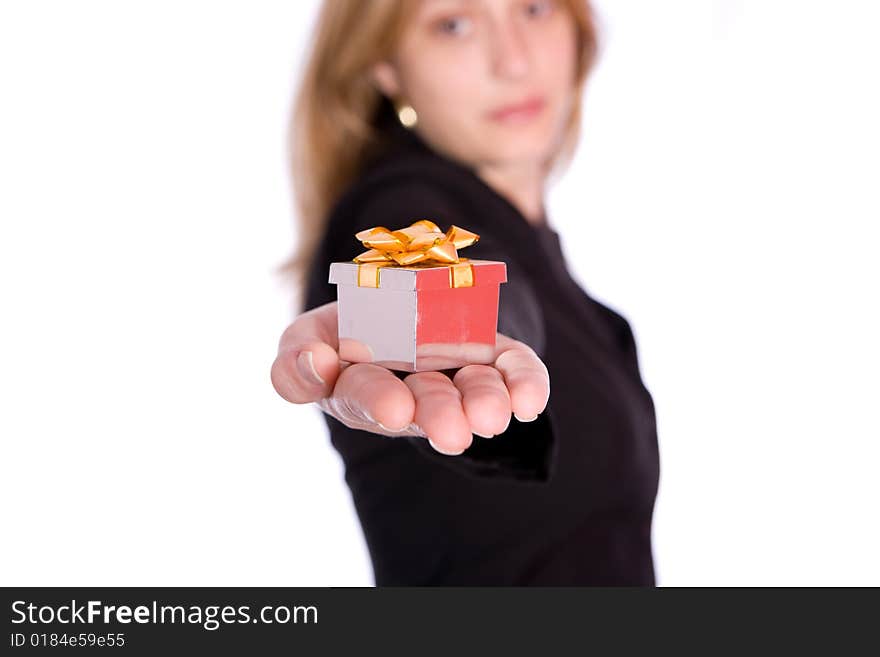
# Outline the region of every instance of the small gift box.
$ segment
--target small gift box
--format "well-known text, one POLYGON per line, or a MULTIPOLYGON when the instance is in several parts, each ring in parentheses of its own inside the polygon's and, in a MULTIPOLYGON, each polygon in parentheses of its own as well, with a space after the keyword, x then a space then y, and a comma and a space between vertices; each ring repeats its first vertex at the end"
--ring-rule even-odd
POLYGON ((457 251, 478 241, 479 235, 453 225, 444 233, 431 221, 421 220, 395 232, 379 226, 359 232, 356 236, 368 250, 351 261, 331 263, 329 282, 337 285, 339 352, 340 358, 353 363, 370 362, 392 369, 410 372, 439 370, 493 362, 497 328, 500 284, 507 281, 505 262, 459 258, 457 251))

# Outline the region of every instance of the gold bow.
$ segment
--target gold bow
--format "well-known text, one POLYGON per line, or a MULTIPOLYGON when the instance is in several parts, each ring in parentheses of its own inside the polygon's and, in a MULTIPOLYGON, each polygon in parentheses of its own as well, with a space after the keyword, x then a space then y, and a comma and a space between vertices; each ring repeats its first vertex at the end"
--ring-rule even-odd
POLYGON ((473 268, 466 258, 460 258, 457 251, 479 241, 479 235, 453 225, 444 233, 431 220, 419 220, 405 228, 393 231, 381 226, 357 232, 356 237, 368 250, 352 260, 358 264, 358 286, 379 287, 379 270, 383 267, 404 267, 449 265, 450 287, 470 287, 474 284, 473 268))

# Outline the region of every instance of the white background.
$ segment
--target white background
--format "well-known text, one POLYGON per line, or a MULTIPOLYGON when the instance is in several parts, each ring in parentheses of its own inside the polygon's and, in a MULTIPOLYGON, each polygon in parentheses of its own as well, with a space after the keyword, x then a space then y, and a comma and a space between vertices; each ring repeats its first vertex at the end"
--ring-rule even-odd
MULTIPOLYGON (((268 375, 279 335, 291 318, 294 299, 271 270, 288 254, 295 238, 283 143, 286 118, 316 2, 6 2, 0 4, 0 282, 3 318, 0 345, 0 523, 0 583, 7 585, 372 585, 372 572, 340 465, 317 409, 289 405, 275 394, 268 375)), ((662 585, 880 584, 880 482, 878 244, 880 149, 876 2, 768 0, 601 0, 604 52, 587 91, 582 146, 572 168, 550 193, 551 221, 562 234, 572 271, 588 291, 627 315, 636 331, 644 377, 658 408, 662 471, 654 534, 658 581, 662 585)))

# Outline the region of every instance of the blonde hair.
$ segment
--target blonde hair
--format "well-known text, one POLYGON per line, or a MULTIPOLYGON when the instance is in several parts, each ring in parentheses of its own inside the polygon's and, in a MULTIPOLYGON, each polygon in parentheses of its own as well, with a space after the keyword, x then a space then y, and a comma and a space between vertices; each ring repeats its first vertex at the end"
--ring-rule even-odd
MULTIPOLYGON (((392 56, 417 0, 324 0, 310 47, 310 53, 293 107, 288 134, 289 156, 300 231, 296 251, 278 268, 280 273, 294 276, 296 286, 301 289, 321 237, 328 213, 338 198, 355 179, 371 156, 381 150, 383 143, 374 123, 382 97, 371 76, 371 69, 374 64, 392 56)), ((570 119, 553 165, 554 172, 566 168, 576 149, 579 133, 583 87, 596 59, 598 47, 594 16, 588 0, 566 0, 566 5, 576 24, 578 39, 575 100, 570 119)))

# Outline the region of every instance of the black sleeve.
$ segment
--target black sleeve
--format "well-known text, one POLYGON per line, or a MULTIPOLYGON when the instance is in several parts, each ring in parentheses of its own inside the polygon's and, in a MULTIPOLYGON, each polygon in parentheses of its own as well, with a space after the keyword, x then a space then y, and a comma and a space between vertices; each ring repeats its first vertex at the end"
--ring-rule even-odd
MULTIPOLYGON (((315 264, 309 288, 313 290, 321 278, 326 283, 330 262, 350 260, 365 249, 355 238, 355 232, 376 226, 384 226, 393 230, 410 224, 419 219, 431 219, 444 231, 453 223, 479 234, 481 239, 460 254, 471 259, 499 260, 506 262, 508 281, 500 286, 498 331, 530 346, 543 359, 545 348, 545 331, 541 307, 532 284, 494 229, 479 217, 464 216, 464 212, 457 204, 454 194, 447 193, 440 184, 411 178, 374 186, 341 204, 330 217, 326 239, 315 264)), ((436 452, 424 438, 412 436, 400 437, 427 458, 470 476, 500 478, 544 482, 550 478, 554 460, 555 446, 554 428, 548 409, 535 420, 524 424, 512 416, 507 431, 489 439, 474 435, 472 445, 460 455, 448 456, 436 452)), ((333 286, 320 296, 310 292, 306 304, 306 309, 337 298, 333 286)), ((445 370, 450 379, 457 370, 445 370)), ((401 379, 409 374, 404 372, 395 372, 401 379)))

